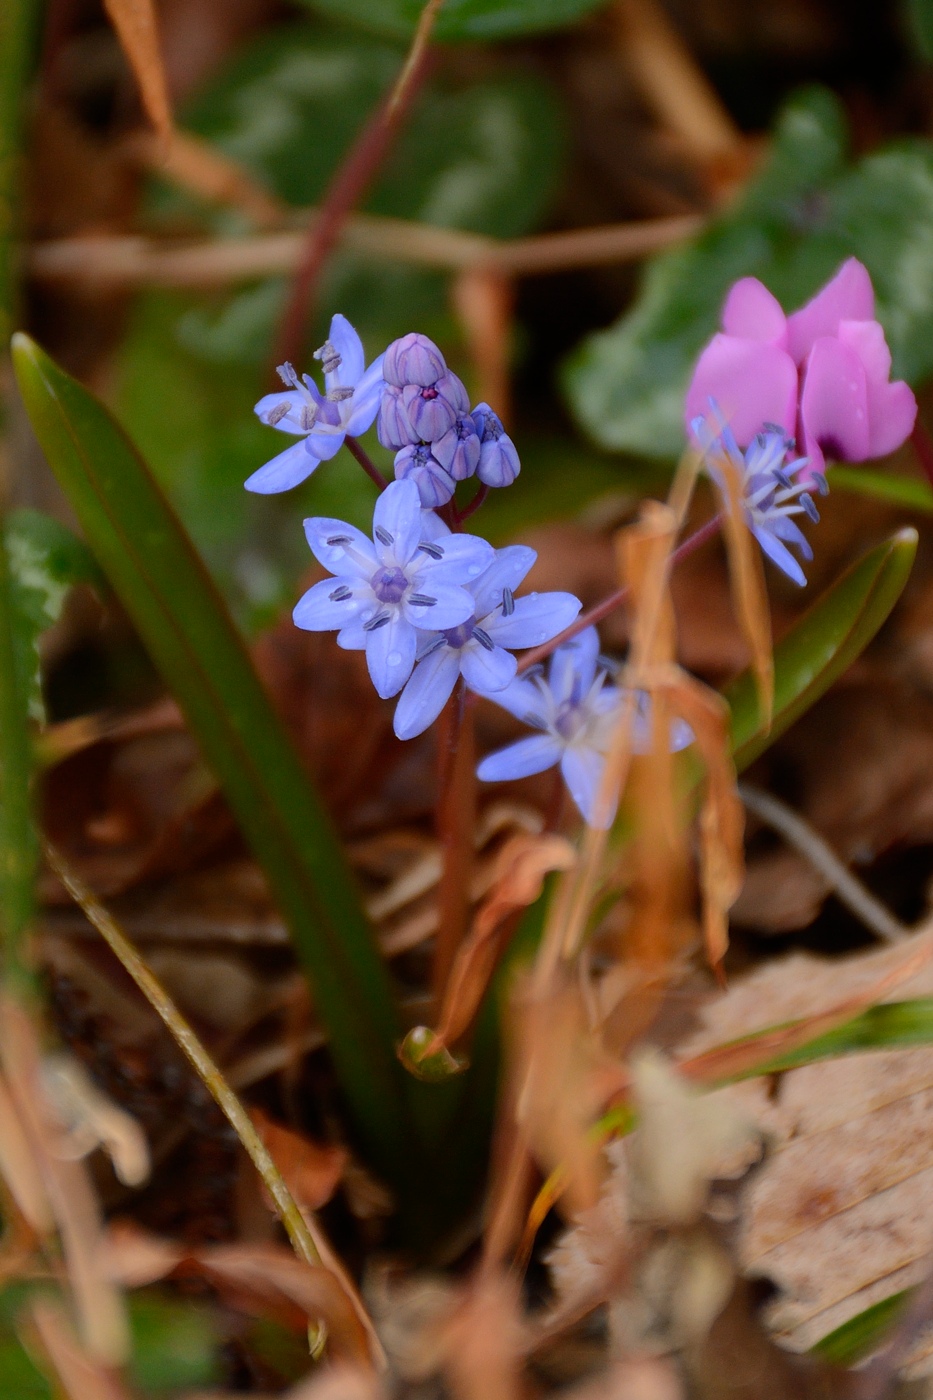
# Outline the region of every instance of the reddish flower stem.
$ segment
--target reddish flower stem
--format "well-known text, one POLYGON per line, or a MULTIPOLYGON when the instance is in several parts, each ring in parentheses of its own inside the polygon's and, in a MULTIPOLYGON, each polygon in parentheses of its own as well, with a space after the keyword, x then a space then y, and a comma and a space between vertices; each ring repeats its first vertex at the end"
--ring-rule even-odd
POLYGON ((454 960, 468 930, 476 805, 474 714, 476 696, 466 690, 461 678, 443 713, 438 732, 439 788, 437 807, 437 828, 442 847, 443 867, 439 891, 439 923, 436 937, 432 978, 435 1014, 439 1013, 454 960))
POLYGON ((485 484, 481 484, 478 490, 472 498, 465 506, 462 511, 457 511, 457 523, 460 524, 471 516, 481 507, 487 498, 489 493, 490 487, 485 484))
POLYGON ((364 470, 369 477, 373 480, 380 492, 385 490, 389 483, 387 479, 372 461, 357 439, 347 435, 344 440, 344 444, 364 470))
POLYGON ((920 465, 929 482, 933 486, 933 440, 918 416, 911 434, 910 440, 920 465))
MULTIPOLYGON (((519 662, 518 673, 524 672, 546 658, 559 646, 570 640, 588 627, 602 621, 627 599, 629 590, 626 586, 609 595, 587 612, 580 615, 572 624, 550 641, 526 653, 519 662)), ((671 567, 675 566, 719 533, 723 520, 718 514, 713 516, 671 554, 671 567)))
POLYGON ((334 175, 308 233, 306 244, 299 262, 279 328, 273 365, 300 359, 306 327, 313 317, 316 294, 321 274, 347 219, 369 188, 410 109, 427 72, 431 34, 442 0, 426 0, 408 56, 388 98, 367 122, 334 175))

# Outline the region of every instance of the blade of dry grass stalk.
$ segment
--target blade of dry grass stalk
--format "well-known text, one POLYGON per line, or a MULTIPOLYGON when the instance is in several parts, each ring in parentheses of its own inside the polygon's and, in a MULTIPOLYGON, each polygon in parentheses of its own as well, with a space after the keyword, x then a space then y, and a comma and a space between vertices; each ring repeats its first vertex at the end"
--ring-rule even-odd
MULTIPOLYGON (((335 1258, 312 1220, 299 1210, 286 1184, 245 1109, 194 1032, 108 911, 101 905, 55 849, 46 843, 46 857, 90 922, 96 928, 162 1020, 232 1126, 266 1186, 299 1261, 313 1267, 327 1267, 335 1258)), ((385 1366, 384 1354, 363 1302, 341 1267, 333 1271, 369 1341, 371 1362, 378 1368, 385 1366)))
POLYGON ((64 1308, 50 1297, 36 1297, 31 1303, 28 1315, 29 1331, 34 1333, 40 1351, 45 1357, 63 1396, 70 1400, 131 1400, 130 1394, 115 1371, 89 1355, 75 1336, 64 1308))
POLYGON ((120 43, 136 77, 145 111, 159 134, 167 140, 170 136, 173 124, 167 84, 160 45, 154 0, 104 0, 105 9, 118 35, 120 43))
POLYGON ((744 491, 739 468, 726 451, 716 457, 715 470, 722 483, 723 529, 730 565, 730 582, 735 614, 751 654, 752 667, 756 677, 763 729, 770 729, 773 712, 774 686, 774 668, 770 614, 761 552, 747 524, 744 502, 744 491))

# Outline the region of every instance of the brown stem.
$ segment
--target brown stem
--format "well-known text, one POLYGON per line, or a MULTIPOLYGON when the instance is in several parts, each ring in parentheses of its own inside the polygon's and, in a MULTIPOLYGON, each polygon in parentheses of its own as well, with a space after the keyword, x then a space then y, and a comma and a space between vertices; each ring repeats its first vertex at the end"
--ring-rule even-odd
POLYGON ((442 0, 426 0, 407 58, 389 96, 365 125, 331 181, 323 200, 318 216, 310 227, 279 328, 273 365, 300 358, 306 326, 313 316, 316 291, 324 265, 340 237, 344 224, 371 184, 412 104, 427 71, 430 38, 442 0))
POLYGON ((380 492, 386 489, 389 483, 387 479, 372 461, 366 452, 355 438, 347 435, 344 440, 344 444, 364 470, 369 477, 373 480, 380 492))
POLYGON ((440 1009, 452 966, 468 929, 475 815, 475 780, 474 697, 460 681, 443 714, 438 736, 439 752, 439 791, 437 811, 437 826, 443 854, 443 868, 439 890, 439 923, 435 946, 433 973, 433 990, 437 1014, 440 1009))
POLYGON ((929 482, 933 486, 933 440, 918 416, 911 434, 910 440, 920 465, 929 482))
MULTIPOLYGON (((588 627, 602 621, 627 599, 629 590, 626 586, 610 594, 587 612, 580 615, 572 624, 550 641, 526 653, 519 662, 518 673, 524 672, 546 658, 558 647, 576 636, 588 627)), ((671 567, 675 566, 720 532, 722 517, 718 514, 713 516, 671 554, 671 567)))

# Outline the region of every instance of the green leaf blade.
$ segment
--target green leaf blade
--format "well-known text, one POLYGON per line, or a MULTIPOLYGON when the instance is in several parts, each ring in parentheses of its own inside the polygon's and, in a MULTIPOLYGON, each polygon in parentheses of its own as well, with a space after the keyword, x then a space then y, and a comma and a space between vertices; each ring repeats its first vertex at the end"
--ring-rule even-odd
POLYGON ((362 1139, 373 1161, 397 1180, 406 1155, 404 1091, 394 1049, 398 1031, 387 972, 376 950, 339 845, 328 820, 260 684, 239 637, 203 565, 146 466, 105 408, 24 335, 14 338, 14 363, 21 392, 39 439, 101 565, 183 710, 268 878, 313 983, 316 1007, 329 1033, 332 1057, 362 1139))
POLYGON ((774 720, 768 732, 761 728, 755 683, 750 671, 743 672, 724 692, 731 709, 733 755, 738 770, 744 769, 825 693, 868 644, 892 610, 907 581, 917 549, 917 530, 906 527, 856 561, 812 606, 775 648, 774 720))

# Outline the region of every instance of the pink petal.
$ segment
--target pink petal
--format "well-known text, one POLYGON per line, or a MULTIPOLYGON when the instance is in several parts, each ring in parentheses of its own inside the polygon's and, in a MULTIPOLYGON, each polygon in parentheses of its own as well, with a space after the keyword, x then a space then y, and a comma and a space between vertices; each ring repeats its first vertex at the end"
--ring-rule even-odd
POLYGON ((790 434, 794 432, 798 381, 797 370, 788 354, 776 346, 718 333, 700 356, 686 398, 686 420, 688 431, 694 418, 709 416, 712 398, 742 448, 747 447, 766 422, 777 424, 790 434))
MULTIPOLYGON (((816 340, 807 361, 800 401, 800 418, 803 429, 804 449, 809 455, 817 444, 830 458, 842 461, 862 461, 869 456, 869 421, 866 376, 859 356, 835 337, 825 336, 816 340)), ((818 464, 812 460, 811 469, 818 464)))
POLYGON ((777 345, 786 349, 786 317, 779 303, 769 290, 755 277, 745 277, 736 282, 729 293, 722 314, 723 330, 731 336, 777 345))
POLYGON ((902 445, 912 431, 917 411, 916 400, 909 386, 901 380, 890 384, 891 355, 881 325, 875 321, 842 321, 839 330, 840 342, 850 347, 858 356, 865 370, 869 421, 869 458, 888 455, 902 445))
POLYGON ((856 258, 850 258, 840 268, 833 278, 803 307, 788 318, 788 348, 796 363, 801 367, 818 337, 836 335, 841 321, 870 321, 874 319, 874 294, 869 273, 856 258))

